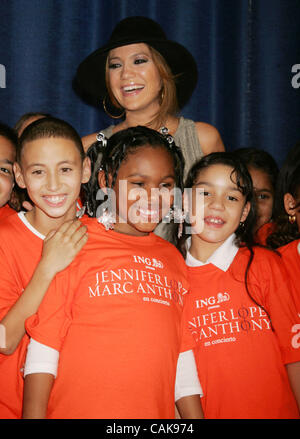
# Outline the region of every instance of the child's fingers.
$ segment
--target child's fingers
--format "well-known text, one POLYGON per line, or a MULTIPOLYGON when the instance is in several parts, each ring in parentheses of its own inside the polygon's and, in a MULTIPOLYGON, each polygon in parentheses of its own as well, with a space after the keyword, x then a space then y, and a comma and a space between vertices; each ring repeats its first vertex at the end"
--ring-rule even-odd
POLYGON ((57 229, 56 233, 60 239, 62 237, 70 238, 77 229, 82 226, 82 224, 78 219, 74 219, 65 222, 57 229))
POLYGON ((65 232, 73 222, 73 220, 72 220, 64 222, 57 230, 51 230, 46 236, 44 240, 44 242, 46 242, 52 238, 53 236, 59 234, 61 237, 61 234, 65 233, 65 232))
POLYGON ((49 232, 44 241, 45 243, 49 241, 53 238, 54 239, 53 244, 55 245, 60 244, 64 246, 68 243, 72 243, 75 247, 77 244, 87 232, 87 227, 82 224, 77 218, 73 220, 67 221, 60 226, 56 231, 53 230, 49 232))
POLYGON ((84 234, 80 237, 75 244, 76 250, 81 250, 86 243, 88 239, 88 234, 86 233, 84 234))
POLYGON ((47 235, 44 240, 45 241, 49 240, 50 239, 55 235, 56 231, 57 230, 51 230, 47 235))

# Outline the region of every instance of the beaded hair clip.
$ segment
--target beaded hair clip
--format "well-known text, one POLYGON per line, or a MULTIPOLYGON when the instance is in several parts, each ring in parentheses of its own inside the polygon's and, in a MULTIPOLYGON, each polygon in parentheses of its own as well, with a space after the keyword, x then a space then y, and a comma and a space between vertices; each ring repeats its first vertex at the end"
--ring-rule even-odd
POLYGON ((167 140, 169 144, 170 149, 175 143, 175 141, 172 135, 170 135, 167 127, 161 127, 159 131, 160 131, 160 132, 167 140))
POLYGON ((96 136, 97 141, 102 144, 101 145, 101 146, 106 147, 107 145, 107 139, 104 134, 104 133, 100 131, 96 136))
MULTIPOLYGON (((100 147, 106 148, 107 144, 107 139, 104 133, 100 131, 96 136, 96 138, 100 145, 100 147)), ((103 168, 101 165, 98 170, 99 171, 103 170, 103 168)))

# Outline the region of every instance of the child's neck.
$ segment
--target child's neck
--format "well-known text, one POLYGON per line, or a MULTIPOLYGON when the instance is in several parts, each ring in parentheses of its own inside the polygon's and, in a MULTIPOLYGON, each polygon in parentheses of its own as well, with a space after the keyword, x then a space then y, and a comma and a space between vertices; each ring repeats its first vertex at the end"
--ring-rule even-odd
POLYGON ((209 259, 212 254, 224 243, 222 242, 213 243, 202 240, 198 235, 194 234, 191 237, 191 245, 189 251, 190 254, 196 259, 204 263, 209 259))
POLYGON ((66 214, 61 217, 57 218, 49 217, 45 213, 41 211, 35 206, 32 210, 26 213, 26 218, 33 228, 37 230, 41 234, 45 236, 52 230, 56 230, 65 222, 69 220, 73 220, 76 216, 76 206, 74 206, 74 209, 70 209, 66 214))

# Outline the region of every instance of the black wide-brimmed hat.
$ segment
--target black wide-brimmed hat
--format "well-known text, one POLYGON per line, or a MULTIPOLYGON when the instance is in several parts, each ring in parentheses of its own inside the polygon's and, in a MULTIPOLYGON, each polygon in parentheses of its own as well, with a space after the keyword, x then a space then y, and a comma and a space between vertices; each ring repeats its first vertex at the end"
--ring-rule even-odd
POLYGON ((119 47, 137 43, 145 43, 157 50, 163 56, 170 68, 175 78, 179 108, 182 108, 188 101, 197 83, 197 65, 191 53, 182 45, 174 41, 168 40, 161 26, 150 18, 137 16, 125 18, 116 25, 107 44, 101 47, 88 56, 78 67, 75 79, 76 86, 86 97, 90 97, 93 102, 99 102, 107 95, 107 90, 105 80, 105 69, 108 52, 112 49, 119 47))

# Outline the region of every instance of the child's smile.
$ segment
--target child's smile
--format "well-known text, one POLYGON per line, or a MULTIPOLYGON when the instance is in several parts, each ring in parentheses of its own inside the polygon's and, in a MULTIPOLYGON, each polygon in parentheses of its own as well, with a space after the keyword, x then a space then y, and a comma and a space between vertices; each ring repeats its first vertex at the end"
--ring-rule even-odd
POLYGON ((225 222, 222 218, 218 217, 211 216, 208 216, 204 217, 204 223, 209 227, 213 227, 218 228, 222 227, 225 223, 225 222))
POLYGON ((67 199, 67 195, 65 194, 63 195, 44 195, 43 198, 47 205, 48 203, 49 207, 62 207, 67 199))
MULTIPOLYGON (((114 189, 116 195, 117 223, 114 230, 132 235, 141 236, 153 231, 157 225, 167 213, 173 202, 173 197, 170 193, 175 186, 175 176, 174 167, 170 155, 166 149, 159 147, 147 147, 147 145, 136 151, 129 153, 128 157, 122 163, 119 169, 114 189)), ((99 173, 99 180, 100 187, 104 188, 103 174, 99 173)))

